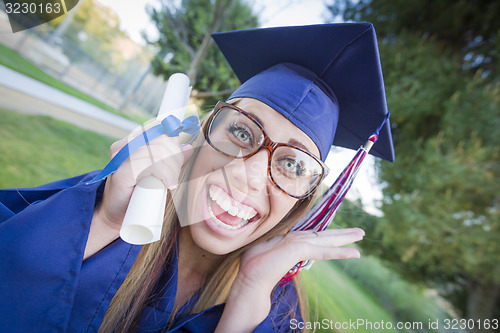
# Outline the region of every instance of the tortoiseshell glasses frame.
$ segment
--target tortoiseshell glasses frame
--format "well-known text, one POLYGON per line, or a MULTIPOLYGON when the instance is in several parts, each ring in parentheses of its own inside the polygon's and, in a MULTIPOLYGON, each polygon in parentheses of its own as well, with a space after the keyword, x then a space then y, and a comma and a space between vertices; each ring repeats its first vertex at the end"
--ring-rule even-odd
POLYGON ((232 158, 248 159, 256 154, 263 149, 268 150, 268 175, 273 184, 280 190, 290 196, 298 199, 302 199, 307 197, 313 193, 324 178, 325 178, 329 171, 328 167, 317 157, 308 151, 296 146, 289 144, 276 142, 272 141, 262 126, 256 118, 234 105, 225 102, 219 101, 216 105, 213 112, 209 118, 204 131, 205 139, 210 146, 218 152, 225 156, 232 158), (235 111, 249 119, 261 132, 263 136, 257 143, 258 147, 250 152, 246 154, 240 150, 237 155, 227 151, 222 150, 218 144, 214 143, 211 139, 212 128, 215 120, 222 110, 228 109, 235 111), (273 157, 276 150, 281 147, 290 148, 306 155, 302 158, 307 158, 307 162, 312 164, 320 170, 320 174, 314 174, 314 181, 309 184, 310 188, 305 190, 304 194, 292 193, 288 192, 277 182, 273 176, 273 157))

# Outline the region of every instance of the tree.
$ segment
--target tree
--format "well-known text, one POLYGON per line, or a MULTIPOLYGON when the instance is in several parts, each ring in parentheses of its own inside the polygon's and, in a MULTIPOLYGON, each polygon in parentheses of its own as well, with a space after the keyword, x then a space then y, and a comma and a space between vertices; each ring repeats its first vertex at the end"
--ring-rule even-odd
MULTIPOLYGON (((480 63, 474 71, 464 65, 464 54, 459 49, 465 44, 446 40, 446 26, 433 21, 434 15, 427 13, 427 7, 412 7, 408 2, 379 0, 352 2, 348 0, 339 5, 346 10, 344 19, 372 20, 379 34, 381 56, 392 123, 396 154, 396 163, 380 163, 381 178, 386 184, 382 209, 384 214, 375 227, 375 236, 381 240, 381 244, 365 242, 361 244, 391 262, 409 278, 426 282, 437 287, 462 313, 465 319, 491 319, 498 309, 500 296, 500 247, 498 237, 500 230, 500 200, 498 188, 500 181, 500 130, 500 87, 497 73, 489 63, 480 63), (412 10, 415 17, 424 17, 429 20, 424 24, 411 24, 407 15, 408 7, 412 10), (424 29, 426 24, 434 28, 424 29), (433 29, 441 31, 433 35, 433 29)), ((494 34, 485 37, 491 49, 498 49, 500 40, 494 34)), ((458 10, 449 10, 459 21, 467 16, 463 13, 459 16, 458 10)), ((450 1, 448 6, 453 7, 456 2, 450 1)), ((454 29, 452 25, 449 35, 453 35, 454 29)), ((486 49, 477 50, 486 55, 486 49)), ((486 2, 478 1, 478 6, 486 2)))
MULTIPOLYGON (((125 32, 120 29, 120 21, 118 16, 111 8, 101 5, 97 0, 80 0, 79 4, 70 13, 74 16, 64 32, 65 37, 69 39, 73 44, 64 46, 69 52, 74 52, 75 46, 77 46, 97 60, 104 63, 109 67, 119 67, 124 60, 123 56, 115 48, 115 40, 122 38, 127 38, 125 32)), ((56 28, 60 24, 62 25, 66 15, 49 22, 49 24, 52 28, 56 28)))
POLYGON ((335 16, 341 14, 345 20, 373 22, 377 28, 378 33, 384 36, 395 35, 405 31, 410 31, 421 37, 432 36, 437 43, 449 48, 460 57, 463 67, 473 71, 481 70, 497 78, 500 73, 500 21, 497 17, 500 13, 500 2, 495 0, 362 0, 358 1, 344 0, 338 0, 328 7, 335 16))
POLYGON ((454 58, 436 53, 437 45, 433 41, 422 41, 414 37, 400 35, 397 44, 387 45, 384 49, 394 48, 384 65, 388 85, 389 103, 394 115, 396 149, 398 157, 397 163, 381 165, 382 179, 387 182, 383 211, 386 218, 378 226, 378 233, 382 239, 387 256, 402 263, 406 273, 447 287, 459 288, 460 292, 453 291, 454 296, 463 293, 468 305, 459 299, 454 300, 467 318, 491 318, 495 301, 498 297, 499 271, 499 254, 498 237, 500 225, 498 190, 497 186, 500 176, 498 161, 500 156, 498 142, 500 135, 494 128, 500 124, 500 86, 486 83, 479 74, 472 77, 464 76, 454 58))
POLYGON ((161 1, 161 9, 149 8, 149 13, 160 34, 158 40, 149 42, 159 47, 160 51, 152 64, 155 73, 162 75, 167 79, 170 75, 176 72, 182 72, 188 75, 194 88, 198 91, 198 97, 209 98, 212 102, 235 89, 239 82, 218 50, 213 45, 210 35, 214 32, 219 31, 251 28, 255 28, 258 23, 257 17, 253 14, 250 7, 241 0, 182 0, 180 6, 173 5, 173 1, 161 1))

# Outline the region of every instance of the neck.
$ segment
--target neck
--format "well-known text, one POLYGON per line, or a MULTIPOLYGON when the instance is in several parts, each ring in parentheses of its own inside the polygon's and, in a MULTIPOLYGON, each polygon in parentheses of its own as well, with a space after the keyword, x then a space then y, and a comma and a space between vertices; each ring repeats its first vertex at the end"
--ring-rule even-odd
POLYGON ((220 256, 215 255, 204 250, 197 246, 192 239, 189 227, 184 227, 180 229, 179 240, 178 274, 176 298, 174 304, 174 309, 179 309, 184 304, 203 286, 206 281, 207 277, 211 272, 220 259, 220 256))
POLYGON ((189 227, 184 227, 180 229, 179 242, 179 251, 178 266, 179 276, 189 277, 190 279, 194 278, 197 280, 201 279, 204 280, 206 276, 210 273, 220 260, 222 256, 211 253, 199 247, 192 239, 189 227))

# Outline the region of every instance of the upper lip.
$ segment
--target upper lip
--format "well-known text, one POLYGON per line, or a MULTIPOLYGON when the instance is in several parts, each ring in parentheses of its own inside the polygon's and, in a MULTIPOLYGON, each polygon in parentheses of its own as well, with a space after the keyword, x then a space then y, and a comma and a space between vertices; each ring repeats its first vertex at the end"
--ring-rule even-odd
POLYGON ((245 194, 238 191, 233 188, 234 189, 229 189, 228 186, 224 186, 216 183, 213 183, 209 185, 209 186, 213 185, 219 187, 225 191, 232 199, 239 202, 252 208, 257 212, 256 216, 260 219, 263 215, 262 212, 254 202, 245 194))

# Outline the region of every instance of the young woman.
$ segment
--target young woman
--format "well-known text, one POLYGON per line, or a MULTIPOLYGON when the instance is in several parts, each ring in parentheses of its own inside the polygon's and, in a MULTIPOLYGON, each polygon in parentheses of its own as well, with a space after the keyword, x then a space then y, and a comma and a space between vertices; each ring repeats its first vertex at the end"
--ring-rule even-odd
MULTIPOLYGON (((4 190, 0 192, 0 327, 9 332, 65 332, 129 332, 242 332, 291 331, 291 319, 301 320, 305 315, 298 287, 294 283, 280 284, 280 280, 298 261, 350 258, 360 257, 356 249, 342 246, 361 240, 365 232, 357 228, 338 230, 288 232, 312 206, 316 189, 328 171, 323 163, 333 142, 344 140, 343 146, 354 147, 360 144, 385 116, 386 108, 375 36, 371 24, 333 24, 320 26, 261 29, 219 34, 215 39, 243 83, 226 102, 219 102, 203 125, 202 133, 192 145, 181 145, 177 139, 163 135, 136 151, 105 181, 88 185, 96 172, 30 189, 4 190), (174 198, 168 197, 161 240, 143 247, 128 244, 119 239, 119 231, 133 189, 139 179, 152 173, 168 187, 176 187, 174 198), (148 163, 151 152, 159 163, 148 163)), ((388 159, 394 158, 387 126, 381 134, 385 139, 377 153, 388 159)), ((127 143, 121 139, 111 147, 112 156, 127 143)))

